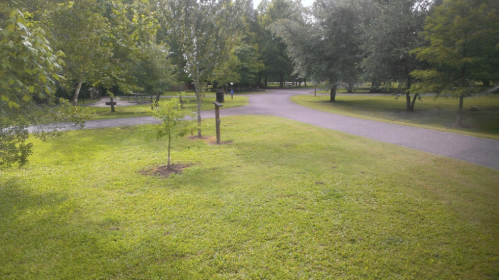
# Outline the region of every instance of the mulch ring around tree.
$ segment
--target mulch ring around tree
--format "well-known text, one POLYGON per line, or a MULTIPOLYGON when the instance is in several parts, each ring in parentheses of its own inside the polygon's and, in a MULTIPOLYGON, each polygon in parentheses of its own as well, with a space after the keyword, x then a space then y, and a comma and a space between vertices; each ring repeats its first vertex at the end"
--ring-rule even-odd
POLYGON ((149 168, 139 171, 140 174, 148 176, 157 176, 167 178, 172 174, 181 174, 183 170, 184 169, 189 167, 193 164, 171 164, 169 170, 166 165, 162 166, 149 168))
MULTIPOLYGON (((216 145, 216 137, 214 136, 204 136, 200 138, 200 137, 195 136, 191 136, 187 138, 193 140, 204 140, 210 145, 216 145)), ((220 145, 221 144, 229 144, 233 143, 232 139, 231 141, 221 141, 220 145)))

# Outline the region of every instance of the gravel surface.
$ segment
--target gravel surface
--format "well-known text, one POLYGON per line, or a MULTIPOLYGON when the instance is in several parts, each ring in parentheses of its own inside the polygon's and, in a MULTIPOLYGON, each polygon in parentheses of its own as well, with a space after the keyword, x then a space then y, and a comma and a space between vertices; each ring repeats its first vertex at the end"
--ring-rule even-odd
MULTIPOLYGON (((495 140, 450 133, 427 129, 393 124, 362 119, 345 116, 319 111, 295 104, 289 98, 294 95, 308 94, 312 90, 276 90, 270 94, 261 94, 249 95, 249 106, 221 110, 221 117, 236 115, 269 115, 282 117, 309 124, 381 141, 458 159, 499 170, 499 141, 495 140)), ((101 128, 143 124, 148 123, 159 123, 151 117, 136 117, 132 118, 87 121, 86 128, 101 128)), ((214 111, 202 111, 202 118, 214 118, 214 111)))

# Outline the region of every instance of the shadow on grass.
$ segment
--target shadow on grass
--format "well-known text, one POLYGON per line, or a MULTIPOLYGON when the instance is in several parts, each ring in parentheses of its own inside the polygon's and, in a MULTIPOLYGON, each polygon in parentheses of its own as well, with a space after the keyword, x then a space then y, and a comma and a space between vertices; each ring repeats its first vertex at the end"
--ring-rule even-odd
POLYGON ((104 212, 96 216, 88 206, 88 198, 59 191, 41 191, 31 187, 29 182, 19 178, 12 178, 7 180, 1 180, 0 195, 0 273, 0 279, 47 279, 51 278, 64 279, 115 279, 129 278, 131 273, 137 278, 148 278, 148 274, 162 275, 167 278, 181 276, 186 278, 189 272, 176 270, 175 266, 189 256, 188 250, 183 249, 181 245, 172 242, 173 237, 164 237, 164 230, 155 231, 151 229, 139 232, 129 225, 125 215, 120 215, 111 210, 104 212))

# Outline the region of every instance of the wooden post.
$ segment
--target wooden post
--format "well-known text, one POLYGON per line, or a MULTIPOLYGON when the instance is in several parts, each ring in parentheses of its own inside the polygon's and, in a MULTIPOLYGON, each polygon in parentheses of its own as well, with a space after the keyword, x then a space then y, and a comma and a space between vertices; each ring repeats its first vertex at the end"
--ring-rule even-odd
POLYGON ((220 138, 221 138, 220 131, 220 122, 221 124, 220 117, 220 112, 219 110, 223 105, 217 102, 213 102, 213 103, 215 106, 215 111, 216 127, 216 131, 217 143, 218 145, 221 143, 220 138))

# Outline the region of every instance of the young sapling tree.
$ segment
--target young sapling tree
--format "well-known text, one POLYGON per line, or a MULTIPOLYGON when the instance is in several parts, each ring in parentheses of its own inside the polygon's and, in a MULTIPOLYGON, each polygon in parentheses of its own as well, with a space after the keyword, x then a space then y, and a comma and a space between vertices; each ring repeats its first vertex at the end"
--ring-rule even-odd
POLYGON ((158 103, 159 105, 156 109, 150 111, 153 117, 161 121, 161 124, 152 127, 155 133, 156 138, 160 139, 164 137, 168 138, 168 152, 167 169, 171 169, 171 138, 184 136, 198 128, 196 123, 194 120, 195 114, 190 110, 186 108, 182 108, 182 104, 178 98, 173 98, 168 101, 162 101, 158 103))

